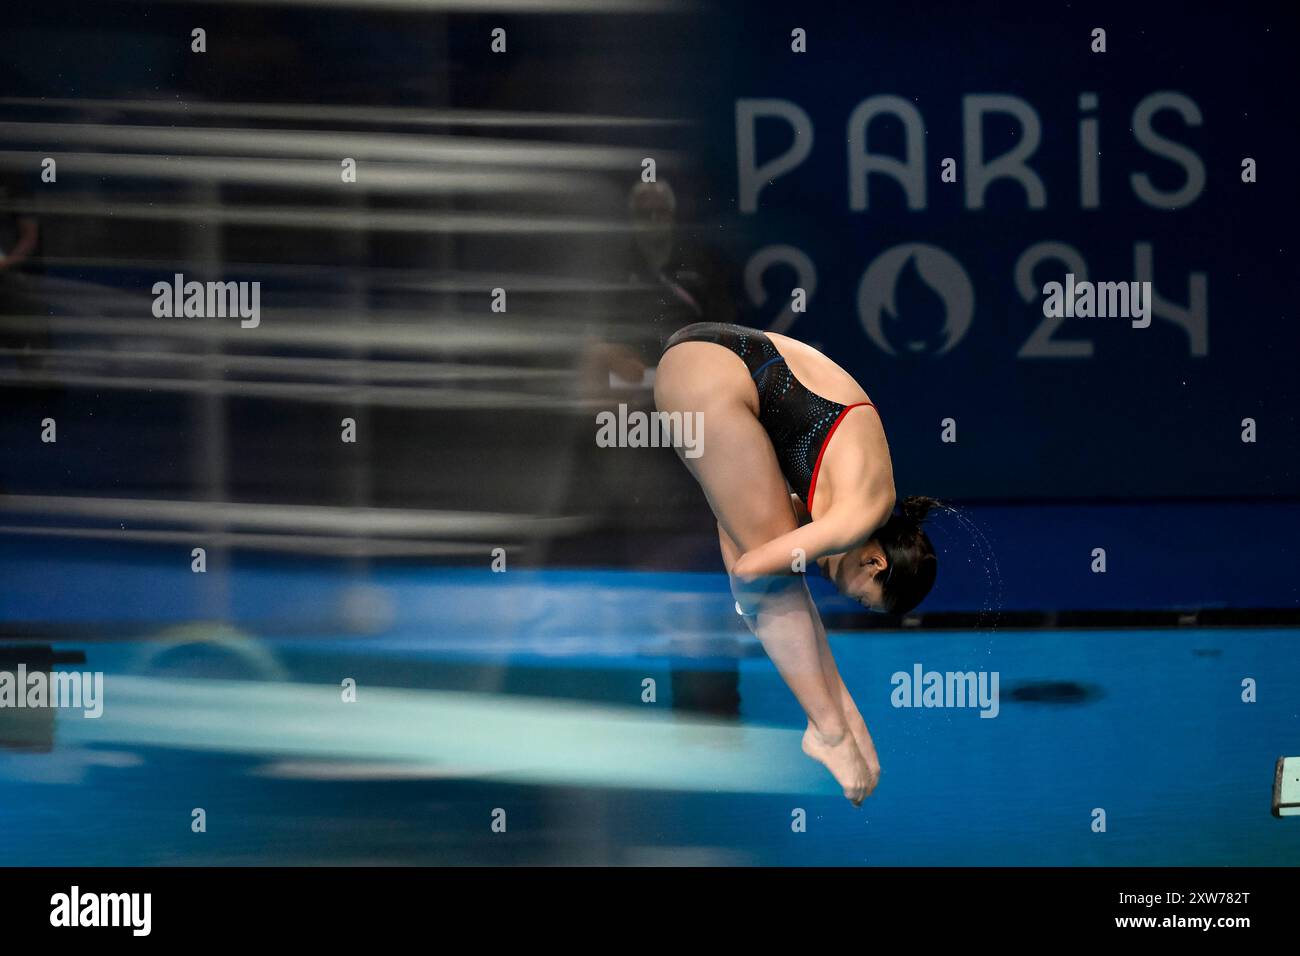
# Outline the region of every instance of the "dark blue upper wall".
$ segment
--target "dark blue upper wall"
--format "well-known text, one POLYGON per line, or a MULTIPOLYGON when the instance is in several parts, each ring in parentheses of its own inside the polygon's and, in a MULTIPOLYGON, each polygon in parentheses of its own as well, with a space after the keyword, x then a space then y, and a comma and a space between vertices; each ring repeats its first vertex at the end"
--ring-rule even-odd
MULTIPOLYGON (((8 95, 75 97, 175 96, 198 99, 600 111, 698 119, 693 134, 674 129, 646 146, 698 156, 698 170, 677 170, 682 204, 729 253, 738 281, 758 251, 781 244, 799 251, 816 272, 809 308, 787 331, 815 343, 860 378, 881 409, 890 437, 900 492, 965 498, 1283 495, 1300 491, 1296 311, 1300 286, 1293 260, 1298 186, 1288 163, 1300 152, 1294 111, 1296 22, 1265 5, 1237 4, 1208 14, 1181 4, 998 5, 996 15, 960 3, 791 5, 752 0, 698 18, 405 15, 275 7, 52 3, 16 11, 4 46, 8 95), (1207 298, 1193 337, 1160 309, 1148 330, 1114 319, 1066 319, 1045 345, 1041 296, 1022 297, 1015 268, 1027 250, 1048 242, 1075 250, 1093 280, 1131 280, 1139 251, 1150 249, 1157 294, 1185 309, 1193 276, 1204 277, 1207 298), (900 184, 880 174, 866 178, 867 209, 852 208, 848 138, 852 112, 875 95, 900 97, 920 116, 924 198, 912 209, 900 184), (985 93, 1013 98, 1038 124, 1042 139, 1026 162, 1043 186, 1041 208, 1009 179, 993 182, 976 209, 968 192, 976 127, 963 113, 985 93), (737 101, 777 99, 806 113, 813 136, 809 157, 761 190, 754 213, 739 210, 737 101), (1135 176, 1168 194, 1187 184, 1189 165, 1203 170, 1203 185, 1179 208, 1158 208, 1135 194, 1135 176), (1081 128, 1096 122, 1098 203, 1086 201, 1081 128), (497 19, 509 27, 513 52, 506 62, 484 54, 483 31, 497 19), (209 28, 211 53, 189 56, 184 38, 196 23, 209 28), (1240 422, 1249 416, 1258 422, 1258 442, 1242 444, 1240 422), (789 51, 793 27, 808 31, 808 54, 789 51), (1143 145, 1134 111, 1156 105, 1143 145), (957 158, 958 183, 939 180, 944 157, 957 158), (1259 182, 1241 183, 1241 159, 1259 163, 1259 182), (1107 53, 1089 51, 1094 27, 1107 29, 1107 53), (939 441, 944 418, 956 420, 957 443, 939 441), (956 322, 961 304, 969 306, 969 326, 956 322)), ((760 275, 765 300, 745 320, 770 326, 795 285, 813 283, 778 263, 760 275)), ((1023 142, 1023 122, 995 113, 979 124, 985 158, 1023 142)), ((902 123, 884 115, 869 125, 870 152, 902 156, 906 142, 902 123)), ((755 124, 758 163, 790 148, 790 124, 769 118, 755 124)), ((1067 271, 1049 260, 1024 279, 1032 290, 1067 271)))
MULTIPOLYGON (((742 269, 763 248, 786 244, 806 256, 815 272, 815 292, 788 332, 822 347, 862 381, 884 414, 901 492, 962 496, 1272 495, 1300 489, 1295 362, 1300 281, 1294 260, 1298 185, 1289 167, 1299 145, 1294 114, 1296 20, 1247 3, 1206 15, 1171 3, 1114 6, 1047 4, 994 16, 963 4, 745 4, 719 42, 729 42, 722 97, 710 105, 707 147, 718 182, 730 192, 732 253, 742 269), (1190 306, 1190 284, 1203 276, 1207 296, 1190 332, 1158 304, 1151 328, 1135 329, 1125 319, 1066 319, 1045 343, 1042 286, 1069 271, 1060 261, 1045 261, 1021 280, 1035 292, 1027 301, 1017 287, 1016 266, 1032 247, 1048 242, 1073 249, 1093 281, 1132 281, 1137 257, 1149 248, 1156 295, 1182 310, 1190 306), (867 209, 853 208, 849 120, 860 103, 881 96, 898 97, 916 112, 923 188, 911 202, 896 179, 866 176, 867 209), (770 98, 803 112, 813 141, 806 159, 762 187, 754 212, 740 209, 739 101, 770 98), (1023 120, 999 111, 974 124, 969 117, 980 95, 1008 96, 1039 130, 1040 141, 1025 162, 1042 188, 1041 200, 1010 179, 996 180, 976 203, 968 155, 980 144, 985 161, 1019 146, 1028 134, 1023 120), (1189 184, 1199 182, 1179 201, 1143 200, 1135 181, 1171 197, 1189 184), (791 29, 807 30, 808 53, 791 53, 791 29), (957 444, 940 442, 941 419, 957 421, 957 444), (1258 422, 1258 443, 1242 444, 1241 420, 1258 422), (1244 157, 1258 161, 1258 183, 1241 182, 1244 157), (943 158, 956 158, 957 183, 940 181, 943 158), (1106 29, 1107 52, 1089 50, 1094 27, 1106 29), (1095 123, 1096 151, 1085 144, 1087 125, 1095 123)), ((754 323, 771 324, 794 286, 811 282, 779 263, 762 274, 767 303, 755 310, 754 323)), ((755 122, 756 165, 785 153, 795 140, 791 122, 769 117, 755 122)), ((868 128, 870 153, 904 157, 907 141, 901 120, 881 115, 868 128)))

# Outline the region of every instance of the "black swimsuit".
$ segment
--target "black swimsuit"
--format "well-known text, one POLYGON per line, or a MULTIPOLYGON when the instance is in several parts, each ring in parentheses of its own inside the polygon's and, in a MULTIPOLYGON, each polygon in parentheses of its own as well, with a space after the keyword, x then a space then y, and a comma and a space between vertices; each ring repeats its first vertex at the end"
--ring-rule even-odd
POLYGON ((873 405, 869 401, 845 406, 811 392, 791 372, 779 352, 764 332, 735 324, 702 322, 684 327, 670 337, 664 347, 665 352, 679 343, 691 341, 711 342, 728 348, 744 361, 756 386, 759 399, 759 421, 771 439, 781 469, 792 490, 804 501, 810 512, 822 456, 832 434, 847 411, 859 405, 873 405))

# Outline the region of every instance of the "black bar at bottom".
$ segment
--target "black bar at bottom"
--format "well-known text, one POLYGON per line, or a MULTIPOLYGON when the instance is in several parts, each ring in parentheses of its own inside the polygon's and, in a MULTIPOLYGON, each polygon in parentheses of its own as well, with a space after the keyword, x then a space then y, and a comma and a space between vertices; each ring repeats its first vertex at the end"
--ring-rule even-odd
POLYGON ((1295 870, 1276 868, 1210 869, 660 869, 197 868, 191 869, 0 869, 0 917, 6 942, 38 936, 129 941, 144 925, 144 894, 148 894, 148 936, 162 941, 243 942, 285 938, 297 944, 420 939, 430 946, 499 948, 509 938, 533 946, 586 941, 611 946, 668 933, 678 940, 690 927, 693 940, 716 934, 733 944, 752 935, 760 941, 784 926, 801 939, 882 941, 898 934, 923 939, 1072 941, 1099 935, 1184 941, 1194 936, 1231 944, 1242 933, 1282 934, 1294 925, 1295 870), (109 920, 116 911, 118 926, 51 925, 109 920))

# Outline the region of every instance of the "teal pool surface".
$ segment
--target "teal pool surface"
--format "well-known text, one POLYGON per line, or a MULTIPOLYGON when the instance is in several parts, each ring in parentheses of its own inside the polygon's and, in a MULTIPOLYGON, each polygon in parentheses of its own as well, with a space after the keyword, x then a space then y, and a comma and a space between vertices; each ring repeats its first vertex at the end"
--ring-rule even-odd
POLYGON ((836 634, 831 639, 842 671, 875 737, 884 770, 878 792, 858 811, 843 801, 829 777, 800 753, 801 712, 762 652, 739 631, 721 631, 683 643, 658 635, 572 642, 563 654, 523 641, 515 653, 497 639, 479 653, 432 630, 351 637, 262 637, 198 628, 160 639, 52 645, 87 654, 81 669, 105 673, 104 714, 0 711, 7 749, 0 751, 0 863, 11 865, 446 863, 877 865, 1255 865, 1300 863, 1300 819, 1269 814, 1274 761, 1300 752, 1300 646, 1293 631, 1265 630, 836 634), (895 707, 894 673, 924 671, 998 673, 997 716, 969 707, 895 707), (357 701, 341 701, 345 678, 356 681, 357 701), (207 832, 191 831, 195 808, 204 810, 207 832), (490 830, 496 810, 505 810, 506 833, 490 830), (1243 681, 1255 681, 1256 702, 1243 702, 1243 681), (647 679, 654 681, 655 701, 643 701, 647 679))

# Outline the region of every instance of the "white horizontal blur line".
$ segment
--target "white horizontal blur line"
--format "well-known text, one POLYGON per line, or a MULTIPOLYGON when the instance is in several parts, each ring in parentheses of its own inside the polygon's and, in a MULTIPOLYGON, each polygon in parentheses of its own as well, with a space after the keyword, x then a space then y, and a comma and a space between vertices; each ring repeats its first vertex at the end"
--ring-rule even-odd
POLYGON ((239 533, 200 531, 176 531, 109 528, 76 528, 29 525, 0 525, 0 534, 28 537, 52 537, 82 540, 105 540, 193 546, 197 539, 206 549, 237 548, 241 550, 343 557, 431 557, 484 555, 483 544, 383 540, 368 538, 308 535, 239 533))
MULTIPOLYGON (((634 280, 603 279, 589 276, 510 271, 506 269, 483 271, 440 269, 433 274, 427 269, 368 266, 351 269, 349 273, 364 277, 369 289, 414 291, 426 293, 489 293, 493 288, 502 287, 516 292, 557 293, 624 293, 637 284, 634 280)), ((333 265, 272 263, 197 255, 180 255, 159 259, 137 257, 63 256, 46 254, 42 258, 43 264, 69 270, 128 267, 134 272, 144 273, 152 269, 167 277, 193 268, 219 266, 220 273, 262 279, 268 284, 267 278, 308 280, 337 277, 338 267, 333 265)), ((64 280, 60 291, 79 292, 88 296, 103 297, 103 286, 64 280)), ((50 284, 50 277, 40 278, 42 289, 50 284)), ((346 291, 330 288, 332 294, 345 295, 346 291)), ((565 313, 572 317, 575 308, 570 304, 565 313)))
MULTIPOLYGON (((418 193, 433 195, 491 192, 494 196, 519 193, 574 195, 580 191, 590 192, 595 184, 581 174, 514 169, 500 170, 441 169, 424 164, 366 161, 356 184, 344 184, 340 176, 341 166, 333 161, 266 158, 183 156, 84 152, 58 154, 59 172, 65 176, 137 178, 155 180, 219 182, 225 184, 281 185, 286 187, 349 190, 362 195, 375 192, 418 193)), ((40 167, 42 152, 0 151, 0 168, 14 171, 40 167)))
MULTIPOLYGON (((361 160, 455 164, 478 168, 485 165, 584 170, 628 171, 635 176, 646 150, 617 147, 470 137, 388 133, 284 130, 64 123, 0 122, 0 141, 16 144, 26 142, 42 143, 42 148, 102 147, 148 153, 195 152, 210 155, 316 157, 338 161, 346 157, 361 160)), ((661 165, 676 156, 672 152, 655 149, 661 165)))
POLYGON ((800 752, 801 730, 695 717, 639 703, 639 684, 627 707, 514 696, 359 686, 355 703, 342 703, 338 685, 109 676, 105 680, 103 717, 93 720, 61 713, 58 731, 65 744, 149 746, 245 754, 267 758, 329 760, 352 766, 358 761, 443 771, 523 783, 719 793, 790 793, 831 795, 838 792, 830 775, 800 752))
POLYGON ((180 114, 188 116, 229 116, 253 119, 338 120, 351 122, 456 127, 575 128, 582 127, 667 127, 687 125, 685 120, 646 117, 456 109, 435 110, 418 108, 281 103, 277 104, 199 101, 66 98, 0 97, 0 106, 35 107, 51 109, 111 110, 149 114, 180 114))
MULTIPOLYGON (((495 213, 433 213, 293 206, 234 207, 209 204, 168 205, 149 203, 106 202, 84 199, 46 202, 40 206, 42 217, 103 218, 123 220, 199 222, 284 228, 430 234, 442 233, 492 235, 523 235, 600 234, 623 235, 631 232, 631 226, 623 221, 608 221, 589 218, 495 213)), ((0 204, 0 212, 25 209, 18 205, 0 204)))
POLYGON ((508 536, 566 532, 582 527, 585 519, 501 513, 368 508, 282 504, 56 496, 0 495, 0 512, 138 522, 145 525, 163 525, 329 534, 352 533, 411 539, 450 537, 508 536))
POLYGON ((420 409, 573 411, 599 407, 595 401, 533 393, 452 389, 443 390, 339 384, 299 384, 256 382, 244 380, 199 380, 95 375, 55 372, 0 372, 0 387, 29 387, 47 385, 94 389, 209 395, 346 405, 420 409))
POLYGON ((536 355, 571 356, 591 340, 591 328, 575 323, 562 324, 542 318, 533 321, 492 323, 480 315, 442 313, 435 322, 410 313, 389 314, 382 320, 363 317, 354 322, 348 313, 334 313, 335 325, 321 322, 327 310, 287 309, 263 312, 261 324, 255 329, 241 329, 236 318, 224 320, 189 318, 155 319, 43 316, 3 316, 5 330, 48 331, 68 335, 179 338, 250 346, 289 345, 317 348, 374 348, 394 352, 434 354, 472 353, 478 355, 506 352, 536 355))
POLYGON ((268 355, 258 356, 227 354, 216 356, 183 352, 152 352, 93 349, 36 349, 0 348, 0 356, 64 359, 82 364, 95 361, 124 366, 151 364, 197 366, 217 374, 237 372, 326 377, 365 382, 380 380, 417 382, 423 385, 440 382, 493 381, 570 381, 573 374, 569 369, 535 369, 519 367, 409 361, 364 360, 349 358, 309 358, 268 355))

